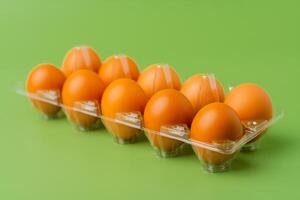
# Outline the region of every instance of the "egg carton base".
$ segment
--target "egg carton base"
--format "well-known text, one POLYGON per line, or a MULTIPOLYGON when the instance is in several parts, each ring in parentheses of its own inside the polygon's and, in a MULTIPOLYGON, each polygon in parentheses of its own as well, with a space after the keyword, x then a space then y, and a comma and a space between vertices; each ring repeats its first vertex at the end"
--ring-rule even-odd
POLYGON ((248 143, 243 146, 241 150, 243 152, 252 152, 257 151, 260 147, 261 139, 257 139, 256 141, 248 143))
POLYGON ((81 125, 77 123, 75 123, 73 122, 77 130, 82 131, 80 132, 85 132, 94 131, 99 129, 104 128, 104 126, 101 120, 98 120, 97 122, 91 125, 86 125, 88 126, 81 125))
POLYGON ((122 145, 126 144, 130 144, 135 143, 138 141, 139 137, 139 135, 135 135, 134 137, 126 139, 121 138, 117 136, 113 136, 114 141, 118 144, 122 144, 122 145))
POLYGON ((48 120, 54 120, 58 119, 65 118, 65 116, 62 110, 61 110, 56 113, 52 115, 47 114, 39 110, 36 111, 40 114, 40 115, 42 119, 47 121, 48 120))
POLYGON ((179 157, 177 156, 181 155, 183 149, 182 148, 182 147, 177 148, 169 151, 163 150, 156 147, 154 147, 154 151, 155 150, 157 155, 162 158, 166 158, 179 157))
POLYGON ((202 166, 204 170, 210 173, 217 173, 229 171, 231 168, 233 159, 229 160, 221 164, 212 164, 204 161, 200 161, 202 162, 202 166))

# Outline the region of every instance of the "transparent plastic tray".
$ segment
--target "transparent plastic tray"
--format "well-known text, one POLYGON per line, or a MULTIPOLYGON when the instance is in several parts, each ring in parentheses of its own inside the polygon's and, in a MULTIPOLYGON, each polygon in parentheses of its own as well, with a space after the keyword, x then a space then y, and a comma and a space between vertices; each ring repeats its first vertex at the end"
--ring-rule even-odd
MULTIPOLYGON (((180 124, 166 125, 161 127, 160 131, 149 130, 143 126, 143 117, 140 112, 117 113, 115 118, 109 118, 101 115, 100 107, 97 102, 90 101, 82 102, 76 102, 74 107, 68 107, 63 105, 60 101, 60 93, 56 91, 40 91, 36 93, 28 93, 21 87, 16 88, 17 93, 28 97, 36 108, 49 118, 54 117, 60 109, 64 112, 70 121, 74 123, 81 130, 87 130, 97 128, 101 126, 101 121, 114 137, 117 142, 122 144, 135 142, 138 137, 144 132, 154 148, 161 157, 168 157, 177 156, 181 152, 185 145, 191 145, 194 151, 202 163, 205 169, 211 172, 215 172, 224 171, 229 169, 232 161, 241 149, 255 138, 261 134, 267 129, 281 118, 283 117, 283 112, 268 121, 254 121, 243 123, 245 131, 244 135, 239 141, 216 141, 212 143, 206 143, 193 140, 189 138, 189 128, 184 124, 180 124)), ((249 148, 251 149, 256 142, 252 143, 249 148)))

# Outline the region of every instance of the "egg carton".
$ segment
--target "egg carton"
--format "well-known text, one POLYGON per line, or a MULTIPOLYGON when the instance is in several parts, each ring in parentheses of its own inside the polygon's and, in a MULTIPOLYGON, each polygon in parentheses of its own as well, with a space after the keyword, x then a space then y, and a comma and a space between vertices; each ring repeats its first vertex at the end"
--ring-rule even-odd
POLYGON ((255 140, 265 133, 267 129, 284 116, 283 112, 274 117, 270 120, 260 121, 253 121, 243 122, 244 130, 245 134, 239 141, 215 141, 211 143, 206 143, 194 140, 189 137, 190 131, 187 125, 183 124, 175 124, 162 126, 159 131, 149 130, 143 126, 143 115, 139 112, 116 113, 115 118, 111 118, 101 115, 100 105, 95 101, 89 101, 75 102, 73 107, 64 106, 60 101, 60 95, 59 91, 39 91, 35 93, 28 93, 21 87, 17 87, 17 93, 28 97, 36 108, 48 119, 57 117, 63 112, 73 124, 74 123, 79 130, 84 131, 99 128, 104 125, 114 138, 117 143, 124 144, 136 142, 140 136, 144 133, 159 156, 164 157, 172 157, 180 155, 186 148, 192 147, 192 148, 206 170, 210 172, 219 172, 228 170, 231 166, 232 162, 241 149, 247 150, 251 150, 255 149, 260 139, 255 140))

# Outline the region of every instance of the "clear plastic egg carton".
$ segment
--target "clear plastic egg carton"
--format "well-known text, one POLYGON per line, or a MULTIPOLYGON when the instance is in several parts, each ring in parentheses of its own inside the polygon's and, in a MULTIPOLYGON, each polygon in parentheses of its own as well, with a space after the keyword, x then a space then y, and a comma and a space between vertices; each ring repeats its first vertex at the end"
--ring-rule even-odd
POLYGON ((184 124, 176 124, 161 126, 160 131, 149 130, 143 126, 143 115, 139 112, 117 113, 114 118, 109 118, 101 115, 100 105, 95 101, 76 102, 73 107, 65 107, 60 101, 60 93, 56 91, 40 91, 34 94, 28 93, 22 88, 18 88, 17 93, 27 96, 31 101, 34 107, 42 113, 47 119, 54 118, 60 114, 62 110, 71 122, 75 124, 81 131, 86 131, 99 128, 104 125, 111 134, 117 143, 124 144, 136 142, 139 136, 145 133, 151 144, 159 156, 164 157, 173 157, 181 154, 185 146, 190 145, 206 170, 210 172, 221 172, 229 169, 233 160, 234 160, 241 149, 248 150, 254 150, 260 140, 260 135, 264 134, 269 127, 283 117, 283 112, 270 120, 260 121, 255 121, 243 122, 244 130, 244 135, 239 141, 215 141, 211 143, 206 143, 193 140, 189 137, 190 131, 188 126, 184 124))

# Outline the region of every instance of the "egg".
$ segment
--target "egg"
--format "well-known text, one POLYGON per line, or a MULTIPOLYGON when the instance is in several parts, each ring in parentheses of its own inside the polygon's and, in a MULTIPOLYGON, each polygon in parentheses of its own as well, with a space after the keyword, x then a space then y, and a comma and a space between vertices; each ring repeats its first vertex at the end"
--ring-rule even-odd
POLYGON ((113 56, 108 58, 102 65, 99 71, 99 75, 102 80, 106 86, 110 84, 113 81, 120 78, 126 78, 134 80, 137 80, 139 76, 139 72, 138 67, 136 63, 133 59, 128 56, 124 55, 116 55, 118 56, 113 56))
MULTIPOLYGON (((271 120, 273 114, 272 103, 270 98, 268 94, 259 86, 255 84, 251 83, 245 83, 238 86, 232 89, 226 97, 225 102, 227 104, 235 110, 244 124, 250 123, 254 122, 259 123, 266 120, 271 120)), ((252 142, 256 141, 261 135, 267 131, 265 129, 260 135, 252 140, 252 142)), ((249 150, 255 150, 256 148, 255 143, 254 146, 249 148, 249 150)), ((245 147, 246 150, 249 147, 245 147)), ((246 131, 246 126, 245 129, 246 131)))
POLYGON ((175 70, 170 66, 166 64, 155 64, 148 66, 141 74, 138 79, 138 84, 143 88, 146 93, 147 97, 149 98, 154 94, 159 91, 165 89, 174 89, 179 90, 181 86, 180 78, 179 77, 175 70))
MULTIPOLYGON (((54 102, 55 104, 59 104, 61 100, 61 91, 65 80, 65 76, 55 65, 51 64, 39 64, 32 69, 27 78, 26 89, 28 93, 43 99, 54 102)), ((36 108, 47 117, 50 118, 56 116, 60 109, 60 107, 56 105, 50 104, 46 102, 40 101, 34 98, 31 98, 31 101, 34 107, 36 108)))
POLYGON ((214 76, 208 75, 196 74, 188 79, 182 86, 180 91, 187 97, 192 104, 194 108, 195 113, 197 112, 203 107, 208 104, 215 102, 223 102, 224 100, 224 91, 222 86, 220 82, 213 77, 214 76))
POLYGON ((97 53, 93 48, 89 47, 83 47, 85 46, 81 47, 75 47, 68 51, 64 59, 63 64, 62 70, 65 74, 67 76, 71 75, 71 74, 77 70, 81 69, 85 69, 90 70, 96 73, 98 73, 99 69, 101 66, 101 59, 97 53))
POLYGON ((238 114, 241 120, 244 121, 267 120, 270 120, 272 117, 272 104, 271 100, 269 96, 262 88, 255 84, 250 83, 246 83, 233 88, 226 97, 225 103, 232 107, 238 114))
MULTIPOLYGON (((243 135, 243 130, 241 122, 236 112, 230 107, 226 104, 222 103, 212 103, 207 105, 199 111, 194 118, 191 126, 191 130, 190 137, 192 141, 197 141, 206 143, 210 144, 221 145, 230 145, 239 140, 243 135)), ((209 150, 205 148, 200 147, 193 145, 194 150, 199 159, 203 161, 205 167, 207 167, 207 170, 226 170, 229 166, 236 153, 232 154, 224 154, 209 150)))
POLYGON ((181 141, 169 138, 153 133, 153 131, 159 132, 163 126, 178 125, 184 125, 190 126, 193 116, 193 108, 191 104, 187 98, 183 94, 178 91, 174 89, 164 89, 154 94, 150 99, 146 105, 144 113, 144 126, 147 130, 146 132, 149 140, 160 156, 164 157, 175 156, 178 152, 179 147, 183 144, 181 141))
MULTIPOLYGON (((148 100, 145 93, 141 87, 134 81, 130 79, 118 79, 114 81, 105 89, 102 100, 101 104, 101 108, 104 119, 104 123, 107 128, 115 138, 117 143, 130 143, 135 141, 140 131, 139 129, 130 127, 113 121, 119 118, 116 117, 119 115, 125 116, 126 115, 132 115, 136 116, 136 120, 141 123, 142 122, 140 118, 144 111, 144 108, 148 100)), ((136 124, 137 126, 141 126, 141 124, 136 124)))
POLYGON ((100 109, 100 105, 102 96, 104 89, 104 84, 97 74, 89 70, 78 70, 67 78, 63 87, 62 94, 62 99, 63 103, 66 107, 66 112, 68 115, 69 119, 77 124, 79 128, 83 130, 95 128, 99 123, 100 119, 96 116, 101 113, 100 109), (74 108, 88 113, 79 112, 74 110, 74 108), (90 113, 94 115, 94 116, 88 114, 90 113))

